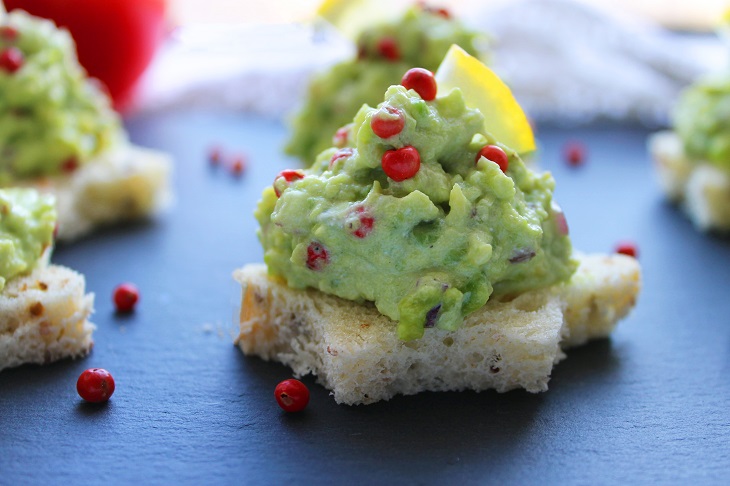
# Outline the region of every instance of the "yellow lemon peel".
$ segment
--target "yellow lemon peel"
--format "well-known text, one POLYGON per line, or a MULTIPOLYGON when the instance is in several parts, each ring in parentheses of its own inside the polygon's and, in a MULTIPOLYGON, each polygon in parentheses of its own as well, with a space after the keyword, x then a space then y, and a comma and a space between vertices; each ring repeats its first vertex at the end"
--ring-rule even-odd
POLYGON ((438 86, 439 94, 443 95, 458 87, 462 92, 467 106, 479 109, 485 118, 485 130, 492 135, 501 143, 520 153, 527 153, 535 150, 534 134, 526 116, 507 85, 490 69, 457 45, 452 45, 437 71, 435 75, 438 86))

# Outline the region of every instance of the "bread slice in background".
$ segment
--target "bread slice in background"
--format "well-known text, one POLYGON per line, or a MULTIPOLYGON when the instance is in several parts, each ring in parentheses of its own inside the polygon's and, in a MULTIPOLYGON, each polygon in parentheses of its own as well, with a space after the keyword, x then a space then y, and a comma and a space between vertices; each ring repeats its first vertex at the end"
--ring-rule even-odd
POLYGON ((654 160, 655 170, 660 184, 669 199, 679 204, 697 228, 703 231, 716 231, 725 232, 730 231, 730 174, 707 162, 689 160, 685 153, 681 141, 675 132, 667 130, 655 133, 649 137, 648 148, 654 160))
POLYGON ((71 241, 90 233, 95 227, 145 218, 153 215, 171 202, 170 180, 172 165, 170 157, 164 152, 123 143, 79 167, 69 175, 37 179, 20 184, 55 194, 57 200, 58 226, 57 241, 71 241))
POLYGON ((561 344, 563 349, 585 344, 588 340, 608 337, 619 321, 628 315, 635 305, 641 288, 641 271, 639 263, 635 258, 620 254, 608 255, 596 254, 590 255, 578 254, 579 267, 568 283, 553 287, 552 291, 564 304, 564 318, 567 331, 561 344))
POLYGON ((379 313, 373 304, 360 304, 313 290, 292 289, 284 282, 268 276, 264 264, 248 265, 236 271, 234 277, 243 287, 239 335, 235 341, 244 353, 280 362, 291 367, 296 377, 314 373, 320 383, 332 391, 336 402, 350 405, 371 403, 401 394, 407 395, 427 391, 495 389, 500 392, 522 387, 530 392, 546 391, 553 365, 565 357, 562 348, 581 344, 592 338, 607 336, 617 323, 634 306, 640 285, 640 267, 635 259, 622 255, 607 256, 579 256, 580 266, 570 283, 525 293, 511 300, 492 299, 483 308, 467 316, 461 328, 452 332, 428 328, 423 338, 406 342, 398 339, 395 322, 379 313))
POLYGON ((0 370, 28 363, 43 364, 70 357, 75 358, 85 356, 93 346, 92 333, 96 327, 87 320, 93 310, 93 294, 85 294, 85 280, 82 275, 65 267, 54 265, 42 265, 30 274, 10 279, 0 293, 0 370))

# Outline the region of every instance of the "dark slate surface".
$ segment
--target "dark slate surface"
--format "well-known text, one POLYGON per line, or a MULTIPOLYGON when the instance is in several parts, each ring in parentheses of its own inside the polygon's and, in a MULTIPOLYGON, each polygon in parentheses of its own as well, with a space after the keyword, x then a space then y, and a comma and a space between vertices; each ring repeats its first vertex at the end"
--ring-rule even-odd
POLYGON ((53 260, 85 273, 89 290, 96 293, 96 346, 89 358, 44 366, 26 366, 0 372, 0 484, 274 484, 293 483, 517 484, 724 483, 730 473, 730 240, 696 233, 681 213, 661 200, 644 147, 647 131, 639 128, 541 129, 543 167, 553 171, 558 181, 557 198, 567 214, 576 248, 590 252, 609 252, 620 238, 637 241, 646 282, 637 307, 611 338, 570 351, 568 359, 555 368, 548 393, 426 393, 367 406, 339 407, 311 377, 305 379, 313 394, 309 408, 300 415, 283 414, 273 399, 274 385, 291 374, 284 366, 244 357, 231 343, 240 292, 230 275, 237 266, 262 259, 252 212, 261 190, 279 170, 294 164, 278 152, 286 132, 281 125, 251 117, 208 113, 175 113, 132 119, 128 124, 134 142, 170 151, 176 158, 177 205, 155 222, 105 230, 74 245, 58 248, 53 260), (113 373, 118 389, 109 403, 98 407, 83 403, 74 390, 77 376, 88 367, 105 367, 113 373), (248 170, 239 180, 207 166, 204 154, 212 143, 249 154, 248 170), (124 280, 137 283, 143 293, 138 312, 125 318, 114 314, 110 296, 114 286, 124 280), (562 145, 573 138, 587 144, 587 165, 569 169, 562 160, 562 145))

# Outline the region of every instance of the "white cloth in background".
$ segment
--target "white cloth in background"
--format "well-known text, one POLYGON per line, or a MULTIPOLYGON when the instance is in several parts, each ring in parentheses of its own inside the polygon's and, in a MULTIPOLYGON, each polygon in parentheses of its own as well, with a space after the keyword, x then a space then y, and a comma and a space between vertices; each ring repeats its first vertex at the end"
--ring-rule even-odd
POLYGON ((141 82, 140 92, 132 112, 146 112, 171 109, 178 107, 197 107, 246 111, 273 118, 284 117, 296 106, 303 95, 310 76, 314 73, 353 55, 355 48, 329 28, 290 24, 258 25, 201 24, 187 26, 176 30, 157 55, 141 82))
POLYGON ((496 9, 485 9, 469 17, 470 24, 482 26, 494 39, 492 67, 511 87, 515 95, 528 113, 535 119, 554 119, 572 122, 589 122, 597 119, 636 120, 652 125, 664 124, 680 90, 701 74, 724 61, 724 46, 712 35, 694 36, 672 33, 639 19, 622 17, 608 11, 573 0, 524 0, 496 9))
MULTIPOLYGON (((652 125, 663 124, 681 89, 702 73, 724 63, 726 47, 715 37, 671 33, 647 22, 623 18, 575 0, 523 0, 471 11, 465 21, 473 28, 481 29, 492 38, 491 67, 511 86, 516 97, 533 119, 583 123, 601 119, 640 121, 652 125)), ((274 118, 283 118, 298 106, 311 74, 353 55, 354 46, 331 30, 305 25, 191 25, 178 30, 159 54, 145 76, 136 110, 144 112, 189 106, 246 111, 274 118)))

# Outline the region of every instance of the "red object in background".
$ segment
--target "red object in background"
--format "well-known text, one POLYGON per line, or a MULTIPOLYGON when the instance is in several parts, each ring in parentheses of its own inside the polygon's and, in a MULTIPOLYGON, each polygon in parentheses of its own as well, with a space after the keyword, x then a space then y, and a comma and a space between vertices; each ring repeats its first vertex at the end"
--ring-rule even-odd
POLYGON ((631 257, 638 258, 638 249, 636 244, 630 241, 623 241, 616 244, 615 249, 615 253, 623 254, 631 257))
POLYGON ((3 0, 7 10, 22 9, 36 16, 52 19, 57 25, 67 28, 76 42, 79 60, 91 77, 97 78, 105 84, 113 100, 115 108, 121 111, 131 103, 137 82, 151 60, 157 48, 168 30, 166 20, 167 0, 3 0))
POLYGON ((122 313, 128 313, 133 311, 138 301, 140 296, 138 288, 134 284, 128 283, 124 283, 119 285, 115 288, 112 296, 117 312, 122 313))
POLYGON ((380 55, 384 58, 390 61, 398 61, 401 57, 400 49, 397 42, 394 38, 390 37, 384 37, 378 42, 377 46, 377 50, 380 55))
POLYGON ((587 150, 584 144, 578 141, 568 141, 563 148, 563 152, 564 158, 570 166, 576 167, 585 164, 587 150))

